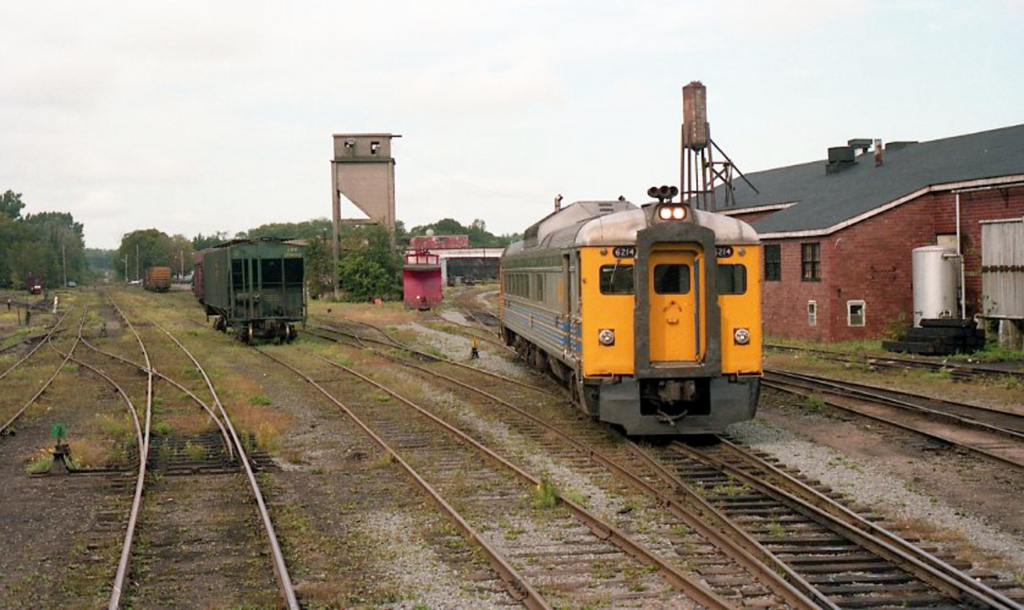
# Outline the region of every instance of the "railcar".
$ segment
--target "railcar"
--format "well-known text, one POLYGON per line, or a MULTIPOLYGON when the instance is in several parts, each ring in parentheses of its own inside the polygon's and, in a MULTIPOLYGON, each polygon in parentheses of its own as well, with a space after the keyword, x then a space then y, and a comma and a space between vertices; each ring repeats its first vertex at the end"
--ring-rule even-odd
POLYGON ((172 272, 170 267, 164 266, 154 266, 146 268, 143 284, 144 289, 148 291, 159 292, 168 292, 171 285, 171 278, 172 272))
POLYGON ((507 247, 501 260, 500 309, 502 338, 534 366, 549 370, 569 387, 574 404, 594 418, 620 427, 632 435, 684 435, 722 432, 729 424, 753 418, 756 410, 762 370, 762 344, 760 298, 760 242, 754 229, 740 220, 672 202, 664 187, 648 191, 660 200, 639 207, 627 201, 585 201, 566 206, 525 230, 524 239, 507 247))
POLYGON ((306 321, 307 304, 304 286, 304 246, 273 238, 261 238, 252 240, 234 240, 203 251, 193 274, 195 281, 194 290, 208 317, 215 316, 213 327, 224 332, 232 331, 244 343, 251 343, 258 338, 275 339, 282 342, 291 342, 297 335, 294 323, 306 321))

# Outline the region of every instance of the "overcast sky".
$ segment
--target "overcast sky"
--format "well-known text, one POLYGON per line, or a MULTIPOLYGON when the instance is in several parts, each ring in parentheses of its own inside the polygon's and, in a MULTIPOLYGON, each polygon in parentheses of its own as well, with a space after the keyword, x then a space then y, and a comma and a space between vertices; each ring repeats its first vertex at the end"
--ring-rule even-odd
POLYGON ((678 182, 681 87, 693 79, 707 85, 712 136, 744 173, 824 158, 827 149, 851 138, 926 140, 1024 123, 1024 0, 778 0, 553 1, 315 2, 207 1, 145 2, 0 0, 0 189, 21 192, 30 212, 69 211, 85 226, 88 247, 116 248, 125 232, 152 227, 189 236, 221 230, 232 233, 266 223, 330 217, 330 161, 333 133, 390 132, 404 136, 395 141, 397 216, 410 227, 450 216, 466 224, 480 217, 494 233, 518 232, 548 212, 557 193, 567 200, 628 198, 643 203, 648 186, 678 182))

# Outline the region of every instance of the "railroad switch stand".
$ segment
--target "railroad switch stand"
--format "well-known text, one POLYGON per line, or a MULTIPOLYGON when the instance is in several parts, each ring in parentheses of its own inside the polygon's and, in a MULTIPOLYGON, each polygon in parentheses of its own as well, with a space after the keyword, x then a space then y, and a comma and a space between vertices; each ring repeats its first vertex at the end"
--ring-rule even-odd
POLYGON ((471 346, 471 359, 479 359, 478 340, 473 338, 471 346))
POLYGON ((59 440, 56 444, 52 452, 53 460, 51 467, 50 472, 63 473, 69 473, 73 471, 71 457, 70 446, 65 442, 59 440))

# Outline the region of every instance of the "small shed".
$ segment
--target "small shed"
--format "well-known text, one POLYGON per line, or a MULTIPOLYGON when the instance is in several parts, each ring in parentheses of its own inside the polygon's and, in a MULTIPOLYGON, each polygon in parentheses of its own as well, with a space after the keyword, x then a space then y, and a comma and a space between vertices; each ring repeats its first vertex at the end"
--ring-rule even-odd
POLYGON ((427 309, 440 303, 442 299, 442 270, 438 255, 423 251, 406 254, 403 270, 403 284, 404 302, 407 307, 419 309, 427 309))

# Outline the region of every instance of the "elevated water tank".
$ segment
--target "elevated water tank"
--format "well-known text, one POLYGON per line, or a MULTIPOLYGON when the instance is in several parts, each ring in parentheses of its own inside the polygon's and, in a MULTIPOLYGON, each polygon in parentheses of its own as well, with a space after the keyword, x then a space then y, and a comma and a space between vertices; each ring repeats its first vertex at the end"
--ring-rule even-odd
POLYGON ((960 259, 954 248, 943 246, 927 246, 914 249, 912 253, 914 326, 919 328, 921 319, 954 318, 958 317, 957 300, 960 259))

